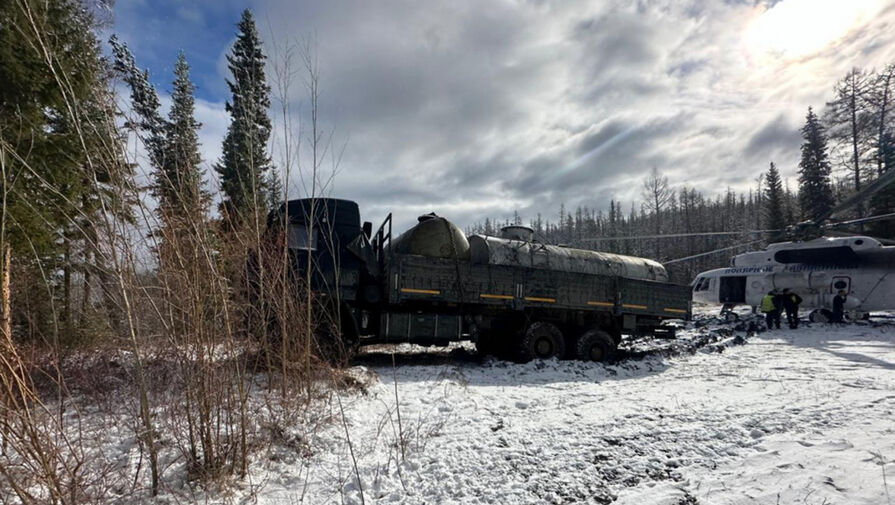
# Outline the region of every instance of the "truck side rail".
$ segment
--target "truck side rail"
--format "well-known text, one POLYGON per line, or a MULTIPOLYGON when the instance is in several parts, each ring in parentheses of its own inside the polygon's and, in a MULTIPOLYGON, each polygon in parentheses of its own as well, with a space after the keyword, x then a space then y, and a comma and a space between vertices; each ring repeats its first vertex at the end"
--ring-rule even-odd
POLYGON ((687 319, 690 315, 690 287, 656 281, 633 279, 595 274, 586 274, 515 268, 497 265, 472 265, 464 262, 458 270, 455 261, 398 254, 389 265, 388 296, 390 303, 397 304, 420 302, 439 304, 458 304, 463 293, 464 304, 487 306, 503 306, 515 311, 529 308, 570 310, 604 311, 618 316, 628 314, 664 319, 678 318, 687 319))

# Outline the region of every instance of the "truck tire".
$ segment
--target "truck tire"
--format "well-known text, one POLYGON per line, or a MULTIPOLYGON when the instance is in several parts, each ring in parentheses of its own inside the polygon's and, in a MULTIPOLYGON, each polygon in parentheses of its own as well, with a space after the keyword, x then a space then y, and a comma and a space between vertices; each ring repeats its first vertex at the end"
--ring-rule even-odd
POLYGON ((565 341, 561 332, 554 324, 543 322, 535 322, 529 326, 521 342, 521 350, 522 358, 527 361, 536 359, 562 358, 565 353, 565 341))
POLYGON ((613 338, 605 331, 597 329, 593 329, 586 332, 578 338, 576 346, 576 353, 578 358, 585 361, 595 361, 602 362, 609 361, 614 358, 617 347, 617 345, 613 338))

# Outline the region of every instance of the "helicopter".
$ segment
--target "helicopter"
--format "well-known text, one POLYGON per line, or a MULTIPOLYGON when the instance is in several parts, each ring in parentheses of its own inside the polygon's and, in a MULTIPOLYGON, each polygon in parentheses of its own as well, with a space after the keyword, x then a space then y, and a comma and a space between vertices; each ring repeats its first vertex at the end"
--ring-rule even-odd
POLYGON ((692 301, 722 305, 722 315, 727 316, 736 305, 758 306, 763 296, 771 290, 786 288, 803 297, 803 307, 815 309, 809 314, 810 321, 818 320, 821 309, 832 307, 832 298, 841 290, 847 294, 845 308, 853 318, 865 318, 870 311, 895 309, 895 274, 895 251, 895 247, 883 245, 879 240, 865 236, 848 236, 844 237, 823 237, 811 240, 774 243, 762 250, 740 254, 734 257, 732 266, 703 272, 697 275, 692 285, 692 301))
POLYGON ((845 308, 852 319, 867 318, 871 311, 895 309, 895 246, 887 245, 888 241, 867 236, 842 234, 837 228, 891 219, 895 219, 895 213, 838 222, 827 222, 834 216, 865 200, 895 180, 895 171, 889 171, 814 221, 807 221, 776 232, 772 239, 787 235, 790 240, 770 244, 762 250, 743 253, 733 257, 731 266, 699 273, 691 284, 693 302, 722 305, 722 315, 728 318, 737 317, 731 310, 738 305, 752 306, 754 312, 765 294, 772 290, 787 289, 803 297, 802 307, 812 309, 808 319, 814 321, 824 320, 825 309, 831 308, 833 297, 842 290, 847 295, 845 308))

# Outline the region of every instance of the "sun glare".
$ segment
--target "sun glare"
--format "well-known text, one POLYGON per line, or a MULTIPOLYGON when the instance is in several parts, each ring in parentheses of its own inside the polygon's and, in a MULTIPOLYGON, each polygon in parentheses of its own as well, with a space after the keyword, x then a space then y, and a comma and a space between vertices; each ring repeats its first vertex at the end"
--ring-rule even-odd
POLYGON ((758 15, 749 25, 745 34, 745 43, 750 52, 755 56, 772 56, 793 59, 812 55, 839 41, 862 22, 870 18, 880 8, 881 0, 782 0, 758 15))

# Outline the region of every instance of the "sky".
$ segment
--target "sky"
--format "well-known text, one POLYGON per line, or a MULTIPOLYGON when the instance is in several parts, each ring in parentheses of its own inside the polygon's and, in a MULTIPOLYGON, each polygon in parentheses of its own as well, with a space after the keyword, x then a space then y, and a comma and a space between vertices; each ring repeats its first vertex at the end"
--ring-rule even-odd
POLYGON ((287 165, 285 137, 291 138, 290 197, 303 197, 307 192, 309 101, 301 49, 311 46, 319 78, 318 118, 326 155, 321 163, 327 195, 359 201, 363 220, 379 221, 391 211, 399 229, 415 222, 416 216, 433 211, 465 227, 487 217, 503 219, 518 211, 527 222, 538 214, 555 219, 562 204, 608 209, 610 199, 620 200, 626 208, 640 199, 643 180, 654 166, 677 188, 687 184, 713 196, 727 190, 748 191, 772 160, 794 186, 800 145, 799 129, 809 106, 822 110, 838 80, 853 66, 871 69, 895 62, 895 2, 883 0, 788 0, 766 1, 642 0, 638 1, 454 0, 440 2, 407 0, 347 1, 117 0, 114 6, 114 30, 130 46, 140 66, 148 69, 164 100, 170 95, 173 64, 179 50, 186 53, 197 89, 197 118, 202 123, 201 150, 210 186, 216 186, 211 166, 217 159, 229 119, 224 109, 228 96, 226 59, 242 9, 253 10, 268 58, 268 78, 274 78, 291 60, 289 88, 274 84, 272 156, 281 170, 287 165))

